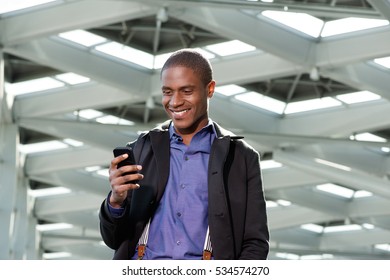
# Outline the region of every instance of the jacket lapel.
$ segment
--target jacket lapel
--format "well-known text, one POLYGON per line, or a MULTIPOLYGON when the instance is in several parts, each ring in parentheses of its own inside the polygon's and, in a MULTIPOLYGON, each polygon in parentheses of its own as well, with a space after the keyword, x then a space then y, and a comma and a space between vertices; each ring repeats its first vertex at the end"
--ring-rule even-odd
POLYGON ((152 149, 155 156, 157 169, 156 171, 159 179, 157 187, 157 196, 156 198, 158 202, 161 198, 163 193, 168 179, 169 174, 170 158, 170 144, 169 133, 166 127, 163 125, 162 129, 158 129, 150 131, 150 137, 152 149))

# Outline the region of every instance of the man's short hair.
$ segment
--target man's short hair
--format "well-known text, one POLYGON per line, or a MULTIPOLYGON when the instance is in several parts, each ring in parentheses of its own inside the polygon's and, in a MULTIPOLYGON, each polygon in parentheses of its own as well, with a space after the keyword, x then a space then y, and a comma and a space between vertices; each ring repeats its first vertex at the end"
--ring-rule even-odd
POLYGON ((165 63, 162 68, 161 73, 165 70, 171 67, 180 66, 192 69, 196 75, 198 75, 205 86, 213 80, 213 74, 212 67, 208 59, 206 58, 200 53, 192 49, 182 49, 175 52, 169 57, 165 63))

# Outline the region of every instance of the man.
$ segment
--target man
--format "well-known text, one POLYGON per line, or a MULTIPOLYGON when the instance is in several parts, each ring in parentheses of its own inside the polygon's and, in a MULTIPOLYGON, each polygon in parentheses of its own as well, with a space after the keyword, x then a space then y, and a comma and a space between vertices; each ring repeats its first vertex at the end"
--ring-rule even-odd
POLYGON ((125 159, 127 155, 118 156, 112 160, 109 171, 110 175, 111 192, 102 204, 99 216, 102 238, 108 246, 115 250, 114 259, 267 259, 269 247, 269 237, 265 201, 263 193, 259 154, 239 137, 223 129, 208 117, 209 100, 213 95, 215 87, 210 62, 200 54, 190 49, 184 49, 176 52, 168 59, 161 70, 162 92, 162 103, 171 120, 147 133, 142 134, 137 140, 129 144, 133 148, 138 165, 133 165, 117 168, 118 163, 125 159), (136 180, 140 183, 127 183, 136 180))

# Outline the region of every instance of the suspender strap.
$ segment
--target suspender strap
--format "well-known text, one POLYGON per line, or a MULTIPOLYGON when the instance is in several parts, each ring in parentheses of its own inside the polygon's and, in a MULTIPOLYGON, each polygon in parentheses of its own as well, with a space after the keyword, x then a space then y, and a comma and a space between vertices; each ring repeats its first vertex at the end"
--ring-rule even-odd
POLYGON ((139 240, 138 247, 138 260, 142 260, 145 254, 146 247, 148 239, 149 233, 149 231, 151 219, 150 218, 146 226, 145 227, 143 232, 139 240))
MULTIPOLYGON (((138 243, 138 256, 137 260, 142 260, 145 254, 145 252, 148 240, 149 235, 149 231, 151 220, 150 218, 141 236, 138 243)), ((209 231, 209 227, 208 226, 204 245, 203 255, 202 260, 211 260, 212 254, 212 249, 209 231)))
POLYGON ((209 228, 208 226, 207 231, 204 245, 203 256, 202 260, 211 260, 212 252, 211 240, 210 239, 209 228))

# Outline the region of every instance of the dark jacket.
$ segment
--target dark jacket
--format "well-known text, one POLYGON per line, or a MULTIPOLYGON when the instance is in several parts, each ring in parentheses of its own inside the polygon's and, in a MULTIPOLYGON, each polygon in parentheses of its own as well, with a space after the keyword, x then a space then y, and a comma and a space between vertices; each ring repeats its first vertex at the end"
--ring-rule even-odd
MULTIPOLYGON (((269 237, 265 201, 263 193, 259 154, 239 137, 232 134, 214 123, 217 135, 212 145, 210 154, 208 172, 208 218, 214 259, 266 259, 269 251, 269 237)), ((141 188, 129 192, 124 205, 125 209, 123 215, 117 219, 110 216, 106 199, 102 204, 99 215, 101 235, 106 245, 115 250, 114 259, 130 259, 133 255, 144 226, 155 211, 163 194, 168 179, 170 155, 169 122, 140 136, 137 141, 129 144, 134 147, 136 158, 143 167, 142 172, 144 179, 140 182, 141 188)))

